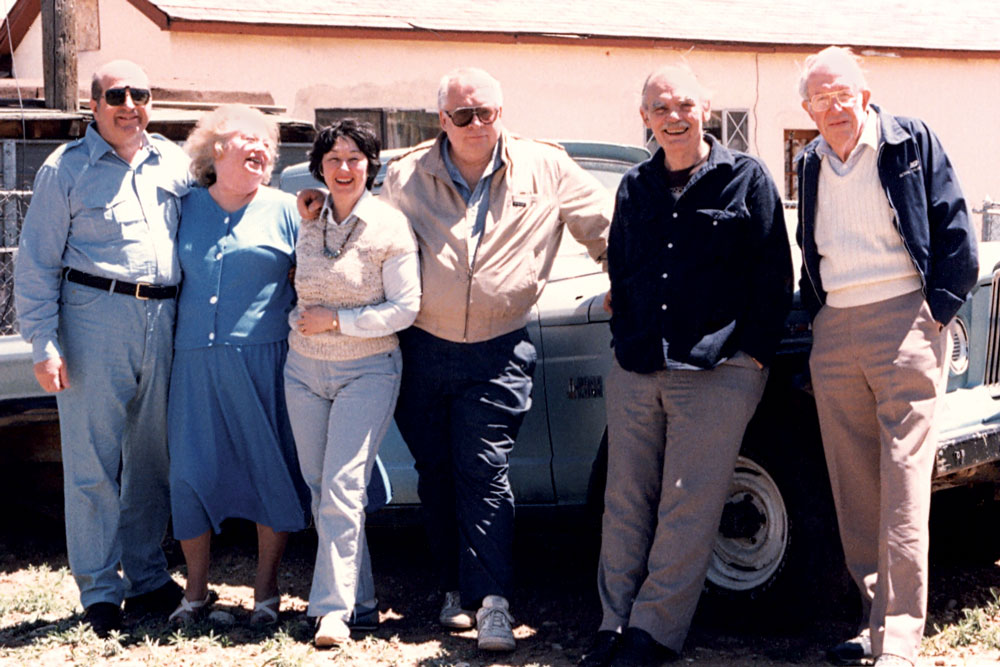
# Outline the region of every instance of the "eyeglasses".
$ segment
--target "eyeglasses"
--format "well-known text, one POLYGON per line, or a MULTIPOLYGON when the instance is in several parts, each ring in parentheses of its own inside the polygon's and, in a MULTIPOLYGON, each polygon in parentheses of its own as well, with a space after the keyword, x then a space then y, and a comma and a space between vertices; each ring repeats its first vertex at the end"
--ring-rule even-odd
POLYGON ((133 104, 140 106, 147 104, 151 96, 151 91, 147 88, 136 88, 129 86, 106 89, 104 93, 104 98, 108 105, 113 106, 119 106, 124 105, 127 95, 131 97, 133 104))
POLYGON ((828 111, 835 99, 841 107, 845 107, 853 103, 858 94, 848 89, 844 89, 825 93, 817 94, 812 96, 809 101, 810 107, 813 111, 820 112, 828 111))
POLYGON ((450 111, 443 111, 451 120, 456 127, 464 127, 470 124, 475 115, 483 125, 489 125, 496 121, 499 114, 499 108, 495 107, 463 107, 450 111))

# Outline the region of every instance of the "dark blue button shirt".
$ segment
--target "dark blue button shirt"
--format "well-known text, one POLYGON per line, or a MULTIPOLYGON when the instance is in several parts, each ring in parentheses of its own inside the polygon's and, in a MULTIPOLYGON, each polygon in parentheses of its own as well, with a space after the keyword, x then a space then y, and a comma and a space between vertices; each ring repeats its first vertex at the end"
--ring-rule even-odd
POLYGON ((707 164, 693 175, 676 202, 669 191, 663 150, 630 170, 620 183, 609 239, 608 259, 613 311, 611 325, 617 362, 626 370, 645 373, 665 369, 664 340, 671 360, 707 369, 742 350, 765 365, 772 361, 791 302, 792 270, 783 207, 777 190, 764 165, 753 156, 729 150, 706 134, 711 148, 707 164))

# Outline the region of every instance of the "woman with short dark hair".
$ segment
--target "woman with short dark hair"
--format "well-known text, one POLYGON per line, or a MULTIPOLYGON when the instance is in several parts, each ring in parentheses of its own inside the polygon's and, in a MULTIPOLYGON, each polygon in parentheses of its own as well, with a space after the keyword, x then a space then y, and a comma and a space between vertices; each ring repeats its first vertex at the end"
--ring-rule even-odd
POLYGON ((377 607, 364 533, 364 505, 377 451, 392 417, 400 385, 401 360, 395 332, 412 324, 419 308, 421 294, 416 243, 408 221, 399 211, 368 192, 379 168, 379 142, 371 126, 346 119, 321 130, 309 155, 311 172, 325 183, 329 191, 318 219, 302 222, 296 252, 298 265, 294 281, 299 303, 290 315, 289 354, 285 369, 285 389, 301 470, 312 495, 312 509, 318 536, 317 555, 307 613, 318 620, 314 643, 321 648, 349 641, 351 625, 377 624, 377 607))

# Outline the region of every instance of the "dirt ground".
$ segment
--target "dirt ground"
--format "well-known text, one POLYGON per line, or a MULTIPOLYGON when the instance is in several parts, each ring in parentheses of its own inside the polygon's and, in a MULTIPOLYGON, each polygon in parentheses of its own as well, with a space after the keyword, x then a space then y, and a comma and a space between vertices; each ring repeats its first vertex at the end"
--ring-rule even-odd
MULTIPOLYGON (((175 636, 164 626, 129 627, 124 649, 92 648, 96 640, 72 635, 80 615, 73 579, 64 575, 53 585, 39 579, 38 567, 56 571, 66 565, 61 523, 18 511, 0 523, 0 598, 9 599, 34 586, 54 586, 56 595, 66 599, 63 610, 44 615, 5 610, 0 620, 0 665, 114 664, 307 665, 576 665, 599 621, 592 545, 582 523, 554 517, 520 522, 516 540, 516 562, 519 586, 514 603, 518 649, 509 655, 486 655, 475 650, 474 632, 444 633, 435 624, 438 605, 426 544, 419 528, 370 528, 369 535, 383 624, 371 639, 359 639, 343 650, 320 652, 310 646, 311 629, 304 615, 316 538, 309 532, 292 537, 281 578, 285 593, 280 632, 259 633, 245 627, 252 600, 253 535, 248 525, 232 524, 214 541, 211 583, 220 596, 218 608, 233 614, 235 624, 203 623, 187 638, 175 636)), ((797 624, 790 619, 710 618, 700 612, 688 641, 681 663, 707 666, 823 665, 823 649, 852 634, 852 625, 842 610, 817 608, 816 620, 797 624)), ((929 630, 955 622, 962 607, 983 604, 991 587, 1000 589, 1000 555, 969 557, 970 550, 960 543, 934 552, 932 571, 929 630)), ((995 664, 1000 654, 975 643, 921 656, 920 667, 995 664)), ((175 578, 183 580, 184 567, 176 545, 170 551, 175 578)), ((814 591, 817 605, 824 605, 823 591, 814 591)))

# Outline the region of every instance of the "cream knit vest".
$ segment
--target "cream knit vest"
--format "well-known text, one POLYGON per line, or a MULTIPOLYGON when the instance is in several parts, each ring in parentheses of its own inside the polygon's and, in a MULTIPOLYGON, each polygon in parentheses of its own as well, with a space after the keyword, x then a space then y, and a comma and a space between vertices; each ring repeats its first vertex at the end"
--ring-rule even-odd
POLYGON ((340 226, 330 223, 327 229, 326 244, 332 251, 339 248, 346 239, 341 255, 335 259, 327 258, 323 252, 323 219, 302 220, 296 250, 295 288, 298 298, 297 307, 290 313, 289 320, 292 327, 289 337, 290 348, 307 357, 335 361, 357 359, 395 349, 398 345, 397 335, 372 338, 352 337, 335 330, 304 337, 294 325, 302 309, 316 304, 330 309, 353 308, 385 302, 382 278, 382 264, 389 258, 415 250, 407 220, 399 211, 373 197, 368 197, 355 222, 340 226))
POLYGON ((865 148, 858 162, 848 174, 841 176, 831 167, 829 158, 823 158, 819 177, 815 229, 816 242, 820 256, 820 275, 823 287, 827 292, 827 305, 843 308, 879 302, 920 289, 921 285, 919 276, 895 226, 894 215, 878 176, 875 150, 865 148))

